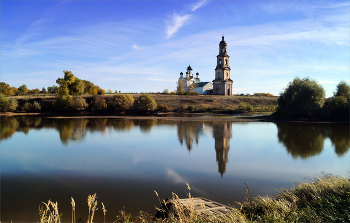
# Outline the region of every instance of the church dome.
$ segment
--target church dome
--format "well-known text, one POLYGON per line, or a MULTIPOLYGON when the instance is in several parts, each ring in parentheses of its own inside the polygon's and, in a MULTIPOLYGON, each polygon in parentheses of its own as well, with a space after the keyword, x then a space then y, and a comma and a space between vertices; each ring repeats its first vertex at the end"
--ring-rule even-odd
POLYGON ((222 36, 222 40, 219 45, 220 46, 227 46, 227 44, 224 40, 224 36, 222 36))
POLYGON ((187 68, 187 70, 193 70, 191 66, 189 65, 187 68))

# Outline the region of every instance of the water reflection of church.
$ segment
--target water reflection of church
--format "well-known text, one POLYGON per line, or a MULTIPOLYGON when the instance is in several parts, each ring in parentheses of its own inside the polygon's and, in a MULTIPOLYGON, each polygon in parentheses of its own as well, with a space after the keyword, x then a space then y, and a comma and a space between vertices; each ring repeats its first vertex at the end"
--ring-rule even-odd
POLYGON ((206 132, 211 134, 212 133, 215 140, 216 161, 218 162, 218 171, 222 177, 226 170, 226 164, 228 161, 228 154, 230 147, 230 140, 232 136, 232 122, 213 122, 209 123, 193 122, 178 122, 178 138, 181 145, 185 142, 187 148, 190 153, 193 146, 194 140, 198 144, 199 135, 206 132))
POLYGON ((215 141, 216 161, 218 162, 218 170, 222 177, 226 170, 226 164, 228 161, 228 154, 230 147, 230 139, 232 135, 232 125, 231 121, 226 123, 221 123, 213 124, 213 135, 215 139, 215 141))

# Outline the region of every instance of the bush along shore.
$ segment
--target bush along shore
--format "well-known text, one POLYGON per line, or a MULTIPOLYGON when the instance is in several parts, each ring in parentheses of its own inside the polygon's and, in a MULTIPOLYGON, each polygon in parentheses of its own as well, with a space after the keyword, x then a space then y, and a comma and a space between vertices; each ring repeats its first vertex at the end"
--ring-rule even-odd
MULTIPOLYGON (((246 197, 244 202, 236 202, 234 206, 229 207, 229 212, 221 215, 201 215, 196 212, 190 191, 191 188, 187 185, 189 190, 188 195, 190 199, 190 204, 184 205, 180 202, 180 198, 175 194, 172 195, 172 208, 168 210, 166 209, 158 209, 159 212, 166 212, 166 217, 162 219, 158 219, 151 215, 141 211, 138 216, 133 216, 122 209, 114 222, 350 222, 350 182, 348 178, 323 174, 322 176, 311 180, 305 183, 301 183, 290 189, 281 189, 276 196, 264 196, 252 197, 246 184, 246 197)), ((59 211, 57 202, 49 201, 39 208, 39 221, 42 223, 51 223, 61 222, 61 213, 59 211)), ((86 222, 93 222, 94 216, 97 214, 105 218, 108 213, 106 208, 103 203, 98 204, 96 194, 93 195, 89 195, 87 200, 88 214, 86 222)), ((75 213, 76 208, 74 198, 71 199, 72 211, 72 222, 76 222, 75 213)), ((115 216, 115 212, 110 214, 115 216)))
POLYGON ((277 97, 232 97, 212 95, 181 95, 159 94, 118 94, 95 95, 65 96, 53 96, 43 94, 36 96, 12 96, 8 97, 0 94, 0 104, 1 112, 8 112, 13 114, 20 113, 51 113, 74 114, 80 114, 88 112, 94 114, 142 114, 159 112, 194 113, 201 113, 205 112, 231 114, 248 113, 254 113, 275 112, 277 108, 277 97))

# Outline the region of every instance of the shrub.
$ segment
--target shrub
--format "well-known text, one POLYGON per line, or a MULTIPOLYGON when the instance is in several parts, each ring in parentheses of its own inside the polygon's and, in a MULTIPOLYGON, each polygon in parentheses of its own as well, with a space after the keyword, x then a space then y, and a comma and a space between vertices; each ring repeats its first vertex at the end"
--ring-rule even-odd
POLYGON ((141 111, 152 111, 156 109, 157 108, 157 104, 155 100, 152 98, 150 94, 143 94, 135 101, 134 105, 135 109, 141 111))
POLYGON ((44 87, 43 86, 41 93, 42 93, 46 94, 47 92, 46 88, 44 87))
POLYGON ((194 91, 190 91, 189 94, 190 95, 200 95, 198 92, 194 91))
POLYGON ((13 99, 9 99, 5 96, 1 94, 0 95, 0 110, 3 112, 7 112, 14 111, 16 110, 18 105, 17 100, 13 99))
POLYGON ((23 106, 22 110, 26 112, 28 112, 32 111, 32 104, 28 102, 26 102, 23 106))
POLYGON ((313 117, 317 116, 320 112, 323 105, 325 101, 325 92, 322 86, 317 84, 317 82, 308 78, 301 79, 295 78, 288 86, 278 99, 278 113, 286 115, 293 117, 294 116, 304 116, 313 117))
POLYGON ((247 110, 247 103, 243 102, 240 102, 240 104, 238 106, 239 111, 242 112, 246 112, 247 110))
POLYGON ((112 105, 114 109, 115 110, 120 112, 124 112, 132 107, 134 103, 134 99, 131 95, 127 94, 118 94, 114 96, 114 102, 113 100, 112 105))
POLYGON ((107 109, 107 104, 105 99, 100 96, 96 95, 94 97, 93 95, 92 104, 92 109, 95 110, 103 111, 107 109))
POLYGON ((68 95, 65 96, 61 95, 57 98, 57 99, 55 103, 55 109, 59 111, 67 111, 71 110, 73 103, 73 97, 68 95))
POLYGON ((248 104, 245 106, 247 107, 247 111, 250 112, 254 112, 254 107, 252 105, 248 104))
POLYGON ((84 110, 88 107, 88 104, 87 104, 85 99, 81 97, 76 97, 73 99, 73 103, 72 106, 73 110, 79 111, 84 110))
POLYGON ((169 90, 168 89, 164 89, 163 94, 168 94, 166 95, 170 94, 169 90))
POLYGON ((185 109, 189 112, 193 112, 195 110, 195 106, 194 105, 190 105, 185 109))
POLYGON ((35 101, 34 101, 32 105, 32 110, 35 111, 41 111, 41 106, 39 102, 35 101))
POLYGON ((170 111, 171 110, 168 105, 165 105, 162 104, 158 105, 158 110, 160 111, 167 112, 165 111, 170 111))

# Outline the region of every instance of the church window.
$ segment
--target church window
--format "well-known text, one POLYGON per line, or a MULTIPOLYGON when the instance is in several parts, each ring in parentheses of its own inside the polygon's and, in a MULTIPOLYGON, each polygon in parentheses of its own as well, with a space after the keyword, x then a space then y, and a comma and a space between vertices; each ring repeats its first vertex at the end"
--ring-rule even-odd
POLYGON ((221 66, 222 62, 221 59, 219 59, 219 63, 221 66))
POLYGON ((225 65, 229 64, 228 63, 227 59, 225 59, 225 65))

